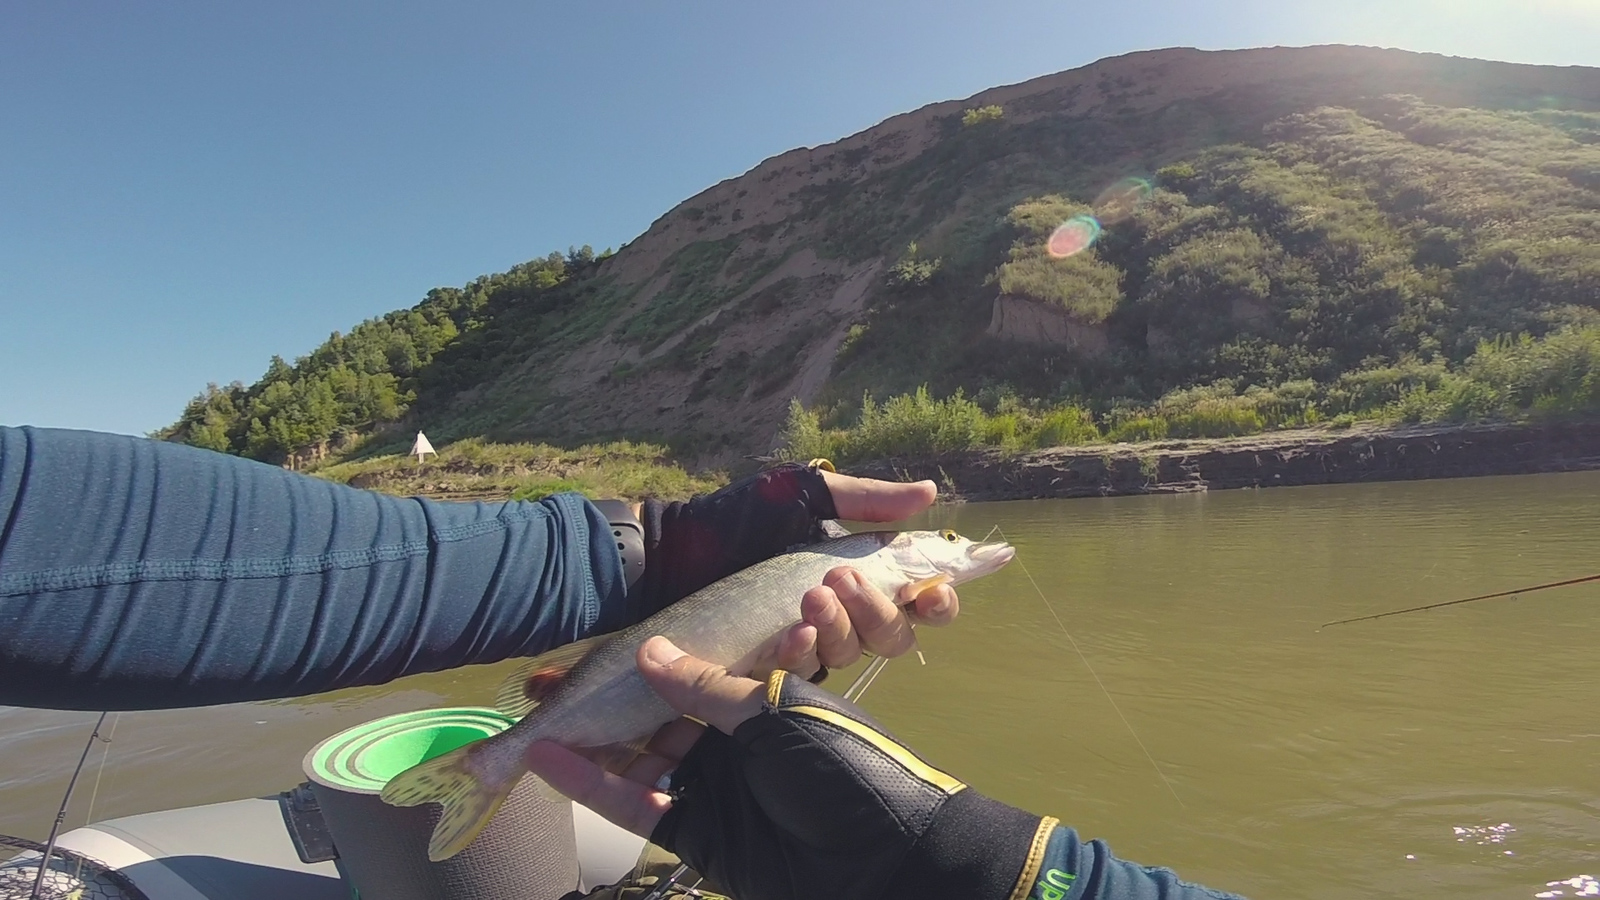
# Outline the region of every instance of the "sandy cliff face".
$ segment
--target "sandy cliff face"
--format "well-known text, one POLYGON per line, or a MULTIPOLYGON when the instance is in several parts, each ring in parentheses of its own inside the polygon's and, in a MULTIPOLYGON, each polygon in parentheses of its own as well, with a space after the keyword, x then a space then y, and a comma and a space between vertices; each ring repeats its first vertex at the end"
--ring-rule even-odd
MULTIPOLYGON (((707 458, 770 450, 791 397, 810 402, 827 386, 839 348, 884 292, 884 272, 911 239, 927 238, 955 247, 965 221, 993 216, 996 199, 1014 202, 1030 193, 1028 149, 1009 150, 1002 139, 962 150, 969 182, 942 185, 934 159, 958 129, 961 111, 991 104, 1003 107, 1006 128, 1059 119, 1068 128, 1096 126, 1125 141, 1082 163, 1109 172, 1128 159, 1147 171, 1220 141, 1265 140, 1261 127, 1280 115, 1401 92, 1442 104, 1526 103, 1530 97, 1561 94, 1572 108, 1600 109, 1600 70, 1513 65, 1365 48, 1318 47, 1217 52, 1177 49, 1136 53, 904 113, 830 145, 790 150, 693 196, 665 214, 600 268, 616 303, 607 332, 589 342, 530 360, 524 370, 506 373, 500 392, 529 391, 539 397, 509 429, 535 435, 702 434, 707 458), (883 223, 857 229, 848 211, 868 203, 883 223)), ((1091 353, 1105 351, 1104 334, 1067 323, 1020 321, 1034 310, 996 306, 991 321, 1036 332, 1060 324, 1061 338, 1091 353)), ((981 335, 994 292, 979 296, 971 333, 981 335)))
POLYGON ((1023 298, 1001 295, 995 298, 987 334, 1020 343, 1056 345, 1070 348, 1089 357, 1101 357, 1110 349, 1107 329, 1103 324, 1089 323, 1050 305, 1023 298))

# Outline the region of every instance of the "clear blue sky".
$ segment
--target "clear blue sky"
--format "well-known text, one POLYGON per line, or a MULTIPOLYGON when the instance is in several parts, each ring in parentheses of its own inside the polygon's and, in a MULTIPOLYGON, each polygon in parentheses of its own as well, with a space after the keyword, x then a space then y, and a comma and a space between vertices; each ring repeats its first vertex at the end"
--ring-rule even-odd
POLYGON ((901 2, 374 3, 346 2, 197 3, 18 0, 0 5, 0 421, 142 433, 170 422, 207 381, 256 380, 274 352, 291 359, 364 318, 416 303, 431 286, 454 285, 568 245, 619 246, 680 200, 794 146, 827 143, 903 111, 1138 49, 1356 43, 1530 63, 1600 66, 1600 0, 1346 0, 1342 2, 901 2))

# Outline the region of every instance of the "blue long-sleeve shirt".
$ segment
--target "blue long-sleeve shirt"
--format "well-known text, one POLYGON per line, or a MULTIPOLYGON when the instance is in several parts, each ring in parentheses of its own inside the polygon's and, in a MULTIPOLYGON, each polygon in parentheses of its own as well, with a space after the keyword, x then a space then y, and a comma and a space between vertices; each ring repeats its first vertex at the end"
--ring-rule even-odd
POLYGON ((558 495, 539 502, 441 503, 380 495, 295 474, 273 466, 170 443, 83 431, 0 427, 0 705, 102 710, 182 707, 302 695, 538 652, 622 625, 626 584, 606 517, 576 494, 558 495))
POLYGON ((1027 898, 1031 900, 1244 900, 1240 896, 1180 880, 1170 869, 1145 866, 1115 857, 1103 841, 1083 841, 1074 829, 1058 825, 1049 831, 1027 898))

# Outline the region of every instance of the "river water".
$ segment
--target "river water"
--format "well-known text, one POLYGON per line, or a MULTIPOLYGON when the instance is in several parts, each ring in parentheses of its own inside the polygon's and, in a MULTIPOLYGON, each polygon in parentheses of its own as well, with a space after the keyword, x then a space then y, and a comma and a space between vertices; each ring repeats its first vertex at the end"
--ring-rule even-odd
MULTIPOLYGON (((1020 549, 1017 563, 964 589, 961 618, 946 629, 920 631, 928 665, 897 659, 864 697, 864 705, 928 758, 992 796, 1059 818, 1129 859, 1175 868, 1184 877, 1258 898, 1530 898, 1578 875, 1600 876, 1600 583, 1319 630, 1328 620, 1600 572, 1600 472, 1167 496, 940 506, 919 522, 981 537, 995 526, 1020 549)), ((102 773, 96 748, 67 822, 96 818, 273 793, 297 782, 302 753, 328 733, 373 717, 428 705, 485 703, 507 665, 410 678, 396 684, 300 700, 120 716, 102 773)), ((0 832, 43 838, 93 720, 92 714, 0 710, 0 832)))

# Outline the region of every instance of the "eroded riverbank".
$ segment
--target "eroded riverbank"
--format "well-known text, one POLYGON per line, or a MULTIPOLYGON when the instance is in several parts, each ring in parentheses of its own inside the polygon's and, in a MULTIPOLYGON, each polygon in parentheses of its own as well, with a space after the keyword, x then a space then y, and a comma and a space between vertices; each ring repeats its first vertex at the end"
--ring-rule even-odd
POLYGON ((963 451, 916 459, 893 459, 849 466, 850 473, 897 480, 930 479, 938 481, 946 498, 976 501, 1114 496, 1262 487, 1372 482, 1554 472, 1600 469, 1600 421, 1452 426, 1359 427, 1340 431, 1313 429, 1275 432, 1240 438, 1171 440, 1137 444, 1117 444, 1065 447, 1019 454, 987 450, 963 451))

